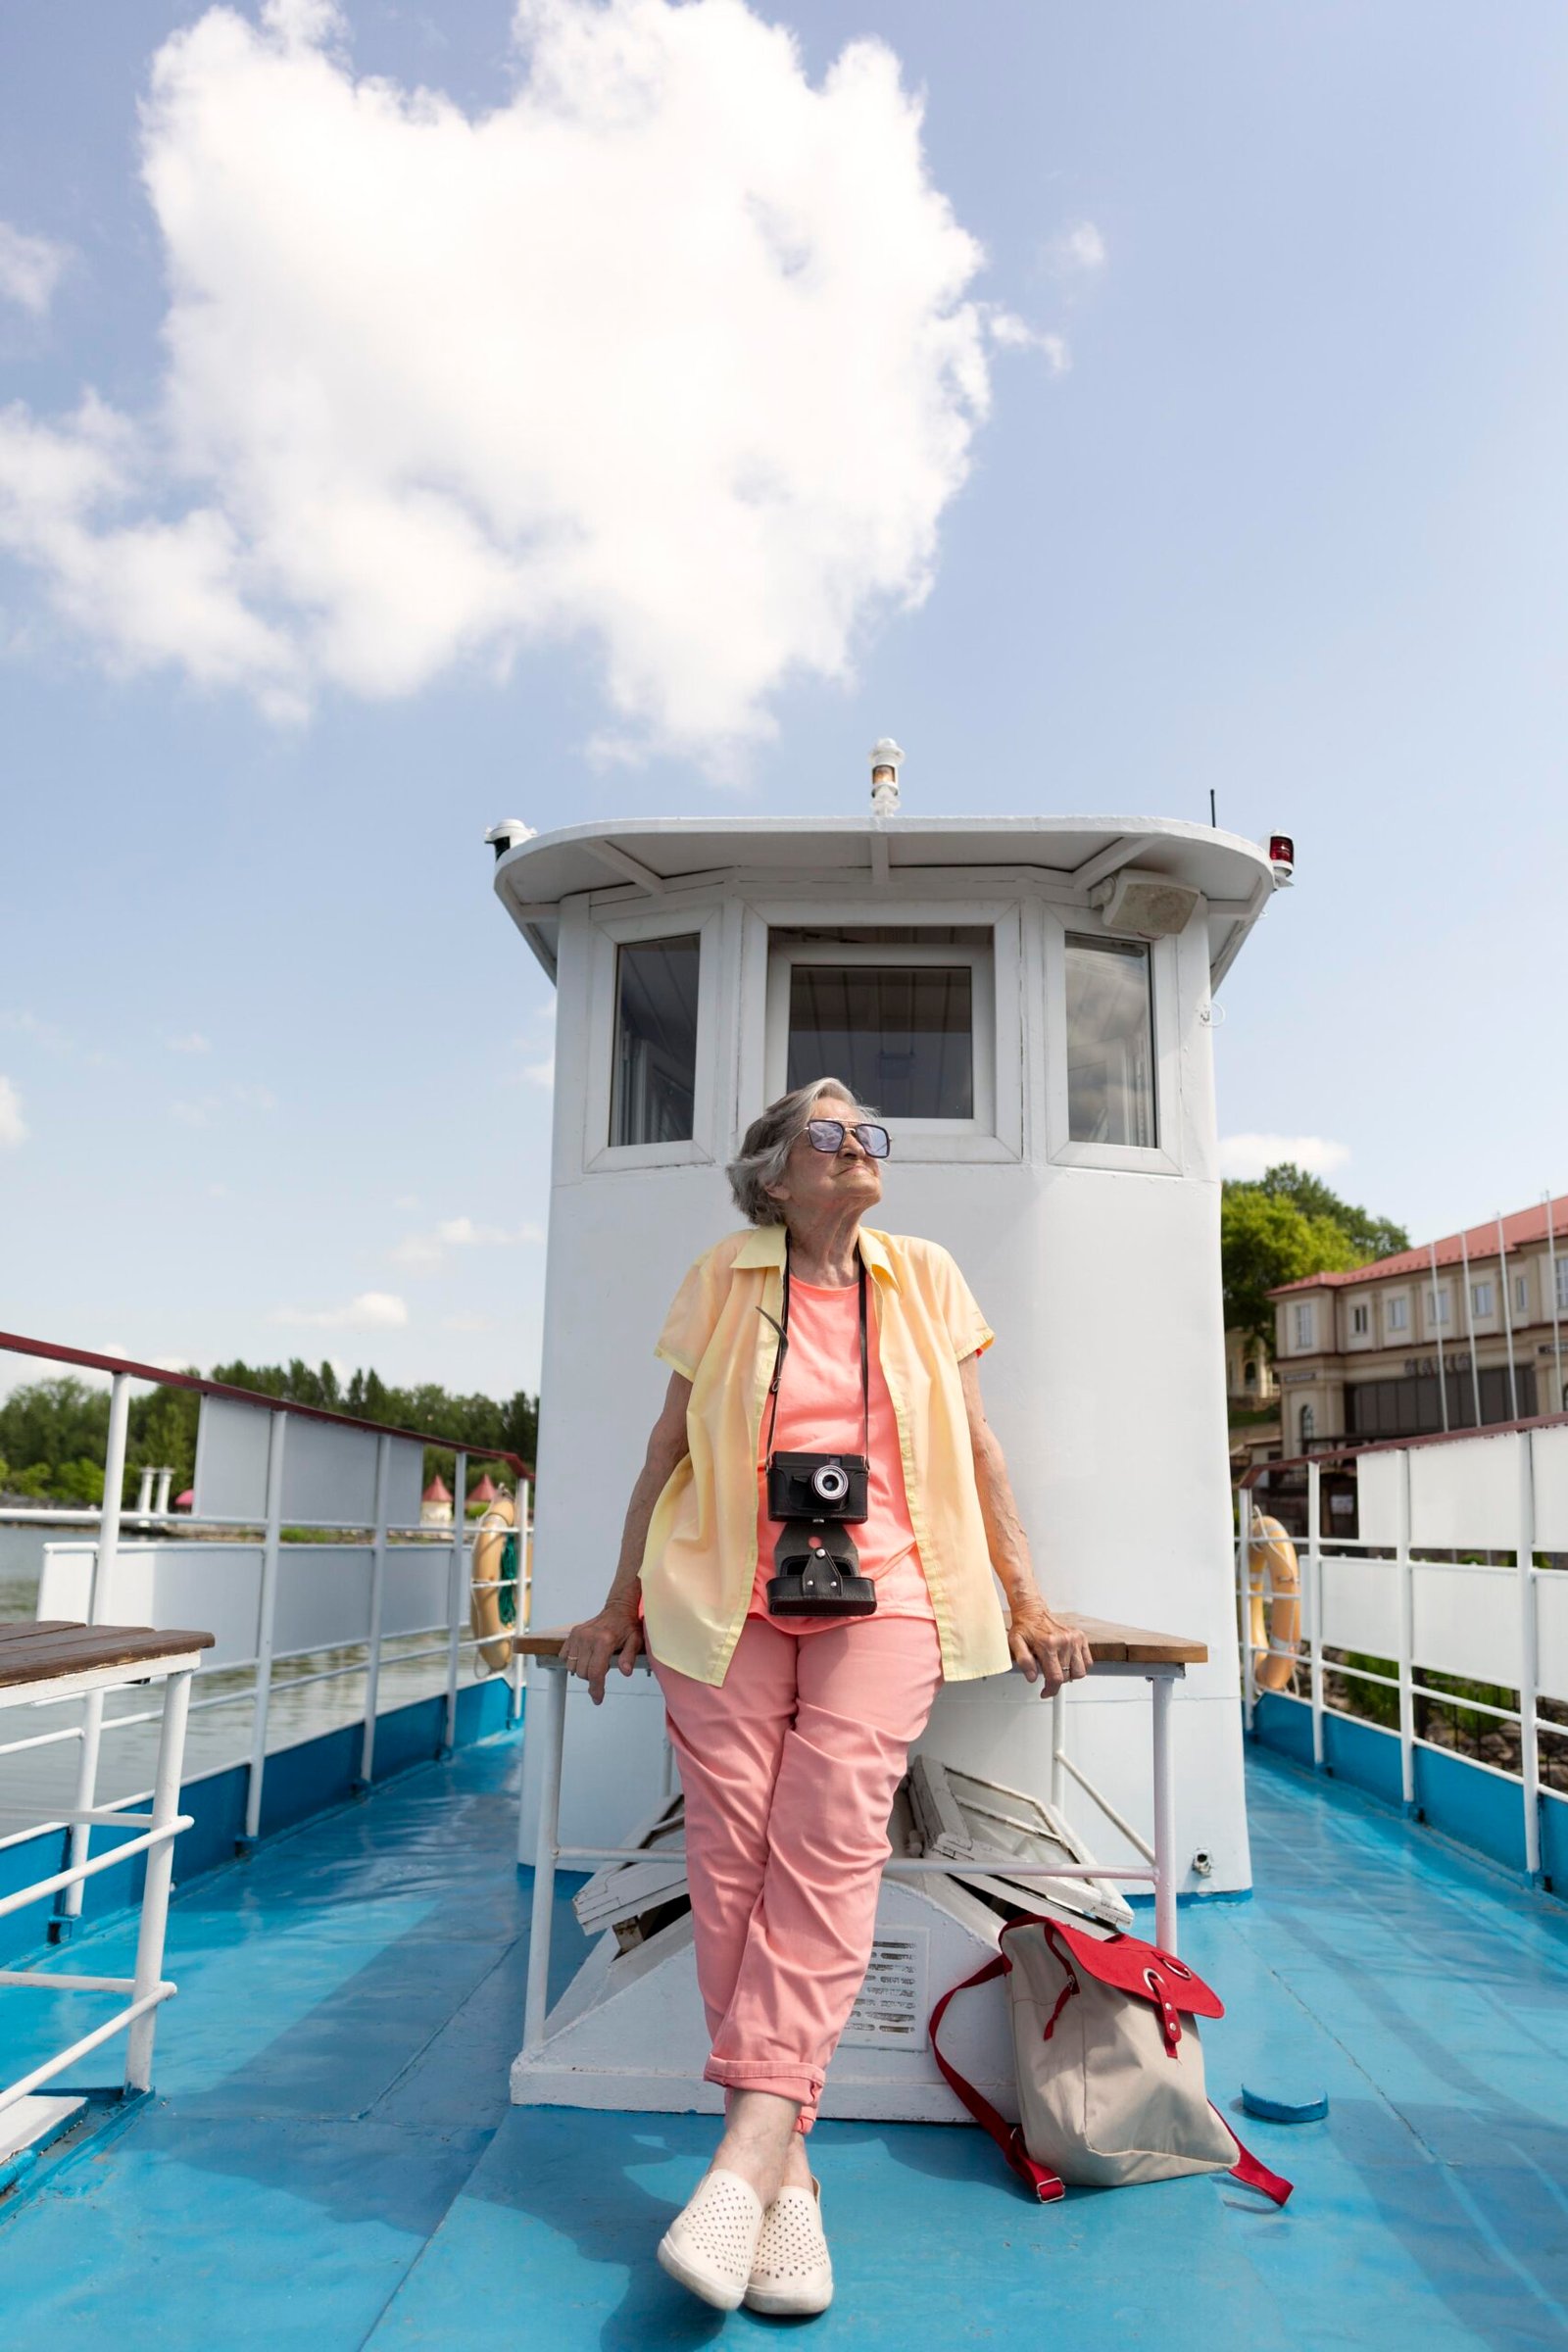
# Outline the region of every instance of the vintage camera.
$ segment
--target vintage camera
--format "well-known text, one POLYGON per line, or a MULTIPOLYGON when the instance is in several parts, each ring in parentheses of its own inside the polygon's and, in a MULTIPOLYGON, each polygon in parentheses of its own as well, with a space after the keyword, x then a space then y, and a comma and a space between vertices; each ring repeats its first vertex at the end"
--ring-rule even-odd
POLYGON ((873 1614, 877 1605, 873 1581, 858 1574, 858 1551, 842 1521, 795 1520, 785 1526, 775 1545, 775 1573, 766 1586, 769 1612, 784 1617, 859 1617, 873 1614))
POLYGON ((867 1518, 869 1463, 863 1455, 807 1452, 777 1452, 767 1462, 767 1496, 769 1516, 776 1520, 829 1520, 837 1522, 862 1522, 867 1518))

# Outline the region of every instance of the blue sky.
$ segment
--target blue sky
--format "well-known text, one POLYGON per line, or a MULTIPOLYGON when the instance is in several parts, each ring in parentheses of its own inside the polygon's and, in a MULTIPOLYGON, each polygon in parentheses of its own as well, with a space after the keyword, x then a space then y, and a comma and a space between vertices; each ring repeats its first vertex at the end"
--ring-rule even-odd
POLYGON ((549 1119, 550 991, 492 899, 485 825, 514 814, 540 828, 612 814, 858 810, 871 739, 898 734, 911 810, 1149 812, 1296 834, 1300 866, 1227 981, 1217 1048, 1223 1134, 1316 1138, 1334 1184, 1424 1237, 1568 1186, 1556 1029, 1565 815, 1565 304, 1568 21, 1547 5, 1065 7, 1039 1, 769 8, 534 0, 525 50, 501 0, 416 8, 352 0, 336 28, 310 0, 250 12, 89 0, 0 24, 0 690, 5 706, 8 903, 0 958, 0 1148, 7 1325, 182 1362, 301 1353, 495 1391, 537 1381, 549 1119), (733 201, 768 240, 697 252, 733 201), (467 257, 450 294, 442 234, 467 257))

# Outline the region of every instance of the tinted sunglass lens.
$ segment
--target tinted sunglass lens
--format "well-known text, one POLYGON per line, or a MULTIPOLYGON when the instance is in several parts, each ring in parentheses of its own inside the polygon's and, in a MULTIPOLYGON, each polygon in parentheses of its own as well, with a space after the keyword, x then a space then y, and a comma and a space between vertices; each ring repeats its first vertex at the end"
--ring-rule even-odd
POLYGON ((845 1133, 844 1123, 832 1120, 812 1120, 808 1123, 807 1133, 813 1148, 823 1152, 835 1152, 842 1147, 845 1133))
POLYGON ((868 1155, 878 1157, 888 1156, 890 1149, 889 1131, 881 1125, 866 1124, 857 1127, 856 1132, 868 1155))

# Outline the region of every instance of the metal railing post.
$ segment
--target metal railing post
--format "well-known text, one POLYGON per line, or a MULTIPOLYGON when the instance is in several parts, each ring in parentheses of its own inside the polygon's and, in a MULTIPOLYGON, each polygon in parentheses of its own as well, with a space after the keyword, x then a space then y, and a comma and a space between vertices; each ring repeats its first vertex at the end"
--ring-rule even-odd
POLYGON ((259 1833, 266 1766, 267 1737, 271 1686, 282 1508, 284 1459, 289 1415, 281 1411, 271 1414, 269 1441, 265 1529, 258 1620, 256 1680, 252 1742, 244 1833, 239 1844, 242 1851, 255 1844, 259 1833))
POLYGON ((558 1857, 560 1805, 567 1678, 563 1668, 541 1664, 534 1693, 540 1758, 539 1808, 535 1847, 523 2034, 524 2050, 536 2049, 543 2040, 547 2009, 555 1877, 558 1857))
POLYGON ((1410 1453, 1406 1448, 1399 1457, 1399 1475, 1396 1482, 1396 1564, 1399 1590, 1398 1714, 1402 1801, 1408 1813, 1415 1811, 1413 1654, 1413 1565, 1410 1555, 1411 1525, 1410 1453))
MULTIPOLYGON (((517 1554, 514 1603, 516 1631, 521 1632, 528 1621, 531 1602, 528 1531, 530 1496, 530 1481, 519 1476, 517 1487, 517 1554)), ((521 1719, 523 1703, 523 1661, 520 1653, 514 1653, 509 1665, 509 1725, 514 1725, 521 1719)))
MULTIPOLYGON (((91 1574, 87 1620, 91 1624, 107 1623, 121 1529, 129 1402, 129 1375, 117 1373, 112 1380, 105 1457, 103 1501, 91 1574)), ((84 1694, 74 1810, 85 1811, 94 1808, 105 1697, 105 1691, 98 1690, 84 1694)), ((54 1941, 69 1940, 81 1912, 84 1882, 78 1879, 63 1889, 49 1933, 54 1941)), ((88 1859, 92 1824, 78 1821, 72 1825, 68 1838, 67 1866, 74 1869, 88 1859)))
POLYGON ((1054 1810, 1060 1815, 1066 1799, 1066 1689, 1064 1684, 1054 1695, 1052 1702, 1052 1766, 1050 1784, 1050 1801, 1054 1810))
POLYGON ((1531 1432, 1520 1434, 1519 1516, 1516 1558, 1517 1562, 1520 1622, 1520 1691, 1521 1766, 1527 1875, 1538 1882, 1542 1871, 1537 1705, 1539 1669, 1538 1583, 1534 1565, 1535 1520, 1533 1443, 1531 1432))
MULTIPOLYGON (((172 1881, 173 1838, 155 1843, 147 1853, 132 1991, 132 2003, 146 1999, 161 1982, 169 1902, 172 1881)), ((168 1826, 179 1812, 180 1777, 193 1670, 187 1669, 166 1679, 151 1822, 154 1831, 168 1826)), ((154 2004, 132 2021, 128 2033, 125 2084, 129 2091, 150 2089, 152 2057, 158 2010, 154 2004)))
POLYGON ((1321 1547, 1321 1463, 1312 1459, 1307 1466, 1307 1582, 1311 1594, 1309 1649, 1313 1769, 1324 1769, 1323 1566, 1321 1547))
POLYGON ((1155 1943, 1174 1957, 1177 1951, 1176 1867, 1174 1853, 1174 1774, 1171 1747, 1171 1708, 1173 1678, 1168 1672, 1151 1677, 1152 1707, 1153 1843, 1154 1847, 1155 1943))
POLYGON ((447 1674, 444 1753, 449 1755, 455 1750, 456 1739, 460 1647, 466 1609, 464 1590, 466 1549, 466 1501, 467 1454, 466 1449, 456 1452, 453 1508, 453 1538, 450 1552, 448 1608, 449 1640, 447 1674))
POLYGON ((372 1542, 369 1621, 361 1765, 358 1788, 368 1788, 372 1774, 380 1678, 387 1544, 388 1494, 390 1465, 390 1439, 383 1435, 377 1441, 374 1497, 375 1522, 372 1542))
POLYGON ((1245 1726, 1248 1737, 1253 1733, 1256 1702, 1256 1675, 1251 1634, 1251 1558, 1252 1543, 1251 1522, 1253 1506, 1251 1489, 1243 1486, 1238 1488, 1238 1601, 1243 1662, 1245 1726))

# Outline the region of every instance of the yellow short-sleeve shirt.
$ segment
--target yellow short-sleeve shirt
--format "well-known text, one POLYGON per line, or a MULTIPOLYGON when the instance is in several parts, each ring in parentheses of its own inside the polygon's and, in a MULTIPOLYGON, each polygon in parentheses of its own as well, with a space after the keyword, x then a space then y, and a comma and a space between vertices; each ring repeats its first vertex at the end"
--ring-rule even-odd
MULTIPOLYGON (((640 1574, 649 1644, 660 1660, 703 1682, 721 1684, 746 1618, 757 1565, 757 1464, 763 1408, 777 1336, 759 1308, 779 1316, 786 1231, 769 1225, 728 1235, 695 1261, 678 1287, 655 1351, 693 1386, 687 1416, 688 1453, 664 1485, 652 1516, 640 1574)), ((936 1619, 946 1681, 959 1681, 1006 1671, 1011 1664, 1002 1606, 990 1564, 958 1365, 995 1339, 952 1255, 937 1243, 859 1227, 858 1242, 870 1281, 880 1358, 897 1423, 909 1512, 936 1619)))

